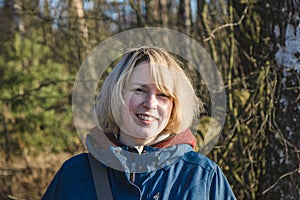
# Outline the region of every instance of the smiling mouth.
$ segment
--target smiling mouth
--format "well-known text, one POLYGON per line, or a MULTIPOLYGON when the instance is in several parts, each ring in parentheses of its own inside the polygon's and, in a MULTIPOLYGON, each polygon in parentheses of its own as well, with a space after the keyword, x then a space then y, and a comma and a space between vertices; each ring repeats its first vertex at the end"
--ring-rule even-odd
POLYGON ((151 122, 157 120, 157 118, 155 117, 143 114, 136 114, 137 118, 138 118, 144 121, 148 121, 151 122))

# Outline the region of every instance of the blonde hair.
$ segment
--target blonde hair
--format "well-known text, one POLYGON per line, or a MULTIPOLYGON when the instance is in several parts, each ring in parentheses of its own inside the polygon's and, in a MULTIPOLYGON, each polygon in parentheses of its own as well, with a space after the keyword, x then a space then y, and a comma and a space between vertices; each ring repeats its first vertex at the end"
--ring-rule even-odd
POLYGON ((193 121, 194 117, 200 113, 200 108, 201 102, 197 97, 189 78, 188 77, 180 66, 178 60, 165 50, 157 47, 142 47, 140 48, 130 50, 124 54, 116 66, 103 83, 101 90, 97 99, 98 103, 96 107, 96 113, 99 125, 104 132, 118 134, 119 130, 117 123, 121 106, 124 104, 122 91, 130 78, 135 66, 141 62, 146 61, 150 62, 151 74, 159 90, 168 95, 173 101, 173 109, 169 121, 164 130, 161 134, 166 133, 179 133, 190 127, 193 121))

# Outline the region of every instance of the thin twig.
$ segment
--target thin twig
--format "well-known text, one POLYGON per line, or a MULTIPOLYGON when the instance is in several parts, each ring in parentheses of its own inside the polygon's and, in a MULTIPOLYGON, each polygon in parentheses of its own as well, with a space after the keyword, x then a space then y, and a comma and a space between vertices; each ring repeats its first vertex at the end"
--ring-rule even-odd
POLYGON ((203 40, 205 42, 209 41, 211 38, 215 38, 214 33, 222 29, 233 26, 237 26, 240 25, 245 17, 248 10, 248 6, 247 5, 243 12, 243 14, 239 20, 238 22, 235 22, 224 24, 216 28, 212 31, 208 37, 203 40))
POLYGON ((261 193, 264 194, 266 193, 276 186, 279 182, 281 180, 284 178, 297 172, 300 173, 300 168, 295 169, 294 171, 288 172, 279 177, 277 181, 272 185, 268 188, 261 193))

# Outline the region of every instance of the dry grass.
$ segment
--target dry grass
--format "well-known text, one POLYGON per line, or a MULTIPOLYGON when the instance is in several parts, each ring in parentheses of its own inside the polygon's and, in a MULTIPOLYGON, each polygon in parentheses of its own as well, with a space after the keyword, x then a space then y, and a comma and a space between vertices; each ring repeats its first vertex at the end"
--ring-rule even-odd
POLYGON ((49 154, 41 154, 35 157, 23 156, 23 158, 11 156, 9 160, 5 160, 5 152, 0 152, 0 193, 0 199, 5 200, 10 200, 14 199, 19 200, 27 200, 41 199, 42 195, 55 174, 65 160, 73 155, 69 153, 49 154))

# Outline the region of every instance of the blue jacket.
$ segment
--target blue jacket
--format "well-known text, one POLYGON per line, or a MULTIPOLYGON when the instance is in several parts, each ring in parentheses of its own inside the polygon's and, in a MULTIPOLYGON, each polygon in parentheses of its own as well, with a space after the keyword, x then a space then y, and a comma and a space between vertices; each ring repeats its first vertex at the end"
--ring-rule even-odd
MULTIPOLYGON (((138 154, 134 154, 137 156, 128 155, 128 148, 117 146, 111 146, 109 150, 96 152, 89 149, 94 157, 101 156, 100 161, 110 167, 105 167, 109 178, 109 182, 114 200, 149 200, 205 200, 212 199, 219 200, 236 199, 231 189, 229 184, 221 170, 215 163, 203 155, 195 152, 190 144, 177 144, 165 148, 145 147, 146 152, 159 158, 154 162, 152 156, 145 158, 138 154), (111 162, 119 162, 121 168, 115 167, 111 167, 111 162), (128 170, 119 170, 126 165, 128 170), (139 171, 135 168, 144 169, 139 171)), ((97 199, 96 189, 93 179, 93 173, 91 169, 87 153, 82 153, 66 161, 57 173, 52 181, 43 197, 43 200, 69 200, 83 199, 92 200, 97 199)))

